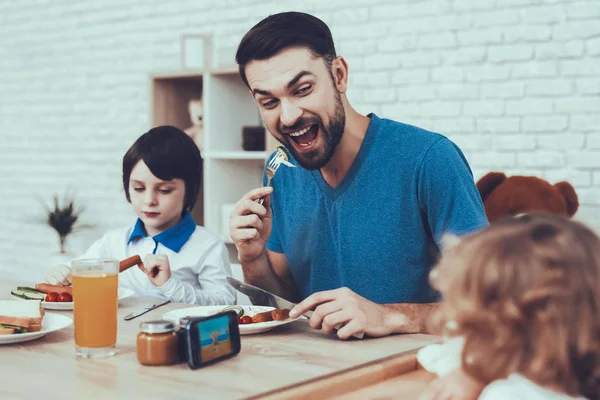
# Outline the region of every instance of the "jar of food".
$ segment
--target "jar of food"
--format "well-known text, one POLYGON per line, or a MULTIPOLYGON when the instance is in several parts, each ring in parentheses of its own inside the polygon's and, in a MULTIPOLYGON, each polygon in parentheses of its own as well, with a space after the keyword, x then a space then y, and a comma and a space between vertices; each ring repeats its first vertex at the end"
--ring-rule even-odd
POLYGON ((162 365, 171 365, 176 364, 178 356, 178 351, 177 336, 174 325, 170 322, 162 320, 148 321, 140 323, 140 331, 137 336, 137 357, 140 364, 157 366, 162 365))

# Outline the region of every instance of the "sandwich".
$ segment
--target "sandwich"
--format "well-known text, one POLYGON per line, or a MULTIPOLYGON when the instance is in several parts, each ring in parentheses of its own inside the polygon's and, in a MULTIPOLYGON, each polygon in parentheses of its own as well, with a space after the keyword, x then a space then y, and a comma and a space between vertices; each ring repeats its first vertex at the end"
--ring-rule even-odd
POLYGON ((41 330, 44 310, 41 306, 41 301, 37 300, 24 301, 18 300, 0 300, 0 334, 14 334, 32 332, 37 332, 41 330))

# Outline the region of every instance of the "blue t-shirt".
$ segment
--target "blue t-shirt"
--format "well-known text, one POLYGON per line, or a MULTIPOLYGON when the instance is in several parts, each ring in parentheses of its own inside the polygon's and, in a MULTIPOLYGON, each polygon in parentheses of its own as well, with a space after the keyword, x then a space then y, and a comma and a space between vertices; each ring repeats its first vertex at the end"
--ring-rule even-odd
POLYGON ((329 187, 318 170, 310 171, 300 167, 295 159, 291 160, 298 168, 280 167, 272 182, 274 191, 271 197, 273 216, 273 232, 267 243, 268 250, 285 254, 301 298, 320 291, 346 287, 377 304, 438 301, 438 295, 428 284, 428 274, 438 255, 438 245, 444 233, 465 234, 478 230, 487 225, 483 205, 468 164, 459 148, 444 136, 412 126, 371 115, 371 120, 361 147, 348 173, 336 188, 329 187))

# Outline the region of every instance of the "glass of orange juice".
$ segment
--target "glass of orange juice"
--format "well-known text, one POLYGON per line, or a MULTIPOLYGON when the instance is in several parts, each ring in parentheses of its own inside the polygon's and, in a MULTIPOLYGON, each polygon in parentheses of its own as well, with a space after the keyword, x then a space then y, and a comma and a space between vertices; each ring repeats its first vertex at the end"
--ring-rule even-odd
POLYGON ((118 260, 96 259, 82 259, 72 261, 72 279, 74 310, 74 321, 76 352, 77 356, 84 358, 97 358, 113 356, 116 352, 118 295, 118 278, 119 264, 118 260))

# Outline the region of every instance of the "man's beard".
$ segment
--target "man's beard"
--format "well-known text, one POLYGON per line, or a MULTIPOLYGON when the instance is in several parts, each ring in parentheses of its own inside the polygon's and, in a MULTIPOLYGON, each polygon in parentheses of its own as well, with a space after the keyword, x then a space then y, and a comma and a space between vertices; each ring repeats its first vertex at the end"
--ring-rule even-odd
MULTIPOLYGON (((286 132, 293 132, 303 127, 316 124, 319 132, 323 137, 323 148, 317 148, 309 152, 300 153, 296 149, 289 134, 282 133, 282 128, 279 129, 281 137, 275 138, 287 148, 302 167, 308 170, 316 170, 324 167, 329 161, 333 155, 338 144, 341 139, 345 126, 345 112, 339 92, 335 91, 335 108, 334 113, 326 129, 321 119, 317 116, 305 118, 300 118, 293 126, 284 128, 286 132)), ((318 134, 314 140, 318 140, 318 134)))

